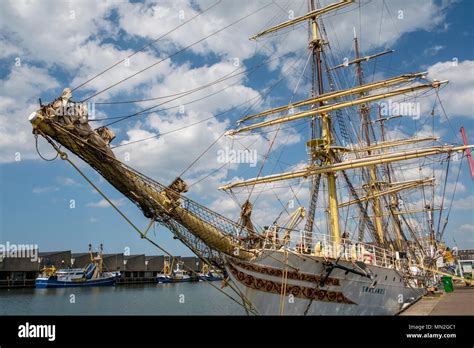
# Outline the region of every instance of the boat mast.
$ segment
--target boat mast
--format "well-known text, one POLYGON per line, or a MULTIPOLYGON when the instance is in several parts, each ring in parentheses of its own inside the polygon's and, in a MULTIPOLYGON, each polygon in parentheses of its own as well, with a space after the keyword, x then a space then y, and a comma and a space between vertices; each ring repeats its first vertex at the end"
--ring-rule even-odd
MULTIPOLYGON (((394 192, 391 196, 388 206, 394 223, 393 223, 396 239, 398 249, 402 250, 405 239, 402 231, 401 222, 398 213, 399 201, 398 194, 394 192)), ((385 122, 387 119, 381 117, 380 110, 379 106, 378 110, 376 122, 380 123, 379 124, 381 135, 381 141, 384 142, 386 141, 385 132, 385 122)), ((390 164, 385 164, 385 179, 388 183, 392 183, 392 176, 391 174, 392 168, 390 164)))
POLYGON ((101 242, 100 246, 99 259, 99 272, 102 273, 103 271, 103 245, 101 242))
MULTIPOLYGON (((374 216, 375 228, 378 238, 377 242, 383 245, 384 243, 384 237, 382 217, 382 210, 380 200, 377 196, 378 190, 379 192, 377 174, 375 165, 369 167, 369 171, 370 181, 368 186, 370 195, 374 197, 372 203, 374 216)), ((370 149, 366 152, 369 157, 372 153, 370 150, 371 142, 369 129, 370 117, 370 111, 368 105, 364 103, 360 105, 360 110, 362 129, 365 138, 366 146, 370 149)), ((362 61, 360 60, 359 45, 355 27, 354 28, 354 43, 355 57, 356 73, 359 86, 364 84, 363 78, 362 61)), ((362 92, 359 97, 365 97, 362 92)))
MULTIPOLYGON (((316 140, 316 114, 311 119, 311 125, 312 139, 308 142, 311 158, 311 165, 314 165, 317 159, 321 160, 323 165, 329 165, 333 164, 334 156, 331 146, 333 142, 331 121, 329 113, 322 113, 319 117, 320 120, 321 138, 316 140)), ((321 53, 323 41, 319 32, 318 24, 316 15, 310 18, 311 34, 309 45, 312 52, 313 69, 312 88, 313 97, 315 94, 315 85, 317 84, 319 96, 324 93, 321 58, 321 53)), ((337 245, 340 241, 340 233, 338 204, 336 184, 336 174, 332 172, 325 174, 328 188, 328 211, 330 232, 332 240, 337 245)), ((317 177, 313 177, 309 209, 308 216, 310 228, 307 232, 311 237, 316 204, 318 191, 316 186, 320 186, 317 177)), ((314 0, 309 0, 310 9, 310 13, 316 10, 314 0)), ((324 102, 320 101, 320 107, 324 106, 324 102)), ((315 108, 314 103, 311 108, 315 108)))
MULTIPOLYGON (((305 227, 305 235, 307 240, 312 241, 312 237, 316 207, 318 198, 319 185, 321 176, 320 175, 310 178, 311 182, 308 212, 305 227)), ((316 90, 316 86, 318 83, 318 95, 320 95, 322 90, 322 80, 320 84, 318 80, 319 74, 317 60, 317 53, 314 46, 309 46, 312 55, 311 60, 311 66, 312 70, 311 77, 311 90, 310 95, 312 99, 317 95, 316 90)), ((311 139, 315 139, 317 135, 317 121, 315 114, 311 119, 310 123, 311 131, 311 139)), ((317 159, 316 152, 312 147, 309 147, 310 162, 311 166, 315 164, 317 159)), ((310 41, 314 39, 313 21, 308 21, 308 38, 310 41)), ((314 0, 308 0, 308 4, 309 12, 314 11, 315 7, 314 0)), ((315 108, 315 103, 311 103, 310 108, 311 109, 315 108)), ((324 105, 321 101, 318 105, 324 105)), ((312 244, 310 243, 310 249, 312 244)))

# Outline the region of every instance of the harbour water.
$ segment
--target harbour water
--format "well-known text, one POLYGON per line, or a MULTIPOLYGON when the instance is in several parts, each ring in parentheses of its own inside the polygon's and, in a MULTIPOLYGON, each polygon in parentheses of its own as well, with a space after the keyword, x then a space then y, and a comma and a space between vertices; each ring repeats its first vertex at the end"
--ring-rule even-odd
MULTIPOLYGON (((245 310, 239 305, 210 285, 203 282, 195 283, 155 284, 145 284, 104 287, 43 289, 28 288, 16 289, 0 289, 0 315, 245 315, 245 310)), ((232 290, 224 287, 225 292, 236 297, 232 290)), ((219 282, 212 283, 219 287, 219 282)))

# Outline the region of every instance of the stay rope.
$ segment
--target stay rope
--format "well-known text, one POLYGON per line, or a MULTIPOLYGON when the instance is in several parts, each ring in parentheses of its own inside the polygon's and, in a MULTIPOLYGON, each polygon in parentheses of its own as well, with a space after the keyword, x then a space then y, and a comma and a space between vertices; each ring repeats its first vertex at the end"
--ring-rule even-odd
POLYGON ((83 103, 101 94, 134 77, 151 68, 156 66, 161 63, 168 60, 177 55, 196 45, 221 32, 233 26, 255 14, 272 5, 272 3, 267 4, 253 11, 245 16, 240 18, 221 28, 193 43, 165 57, 129 76, 101 90, 82 100, 83 103))
POLYGON ((195 19, 209 11, 223 1, 219 0, 214 4, 203 11, 192 17, 186 21, 175 27, 159 37, 155 39, 138 50, 129 55, 123 59, 115 63, 96 75, 77 86, 70 91, 72 92, 84 86, 98 77, 104 74, 133 56, 143 51, 147 48, 151 46, 160 40, 164 38, 178 29, 194 20, 195 19))

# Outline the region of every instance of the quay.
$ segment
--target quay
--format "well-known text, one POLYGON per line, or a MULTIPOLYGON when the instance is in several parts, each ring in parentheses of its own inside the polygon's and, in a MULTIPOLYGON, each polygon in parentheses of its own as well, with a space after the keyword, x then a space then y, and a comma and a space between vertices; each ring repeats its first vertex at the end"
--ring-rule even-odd
POLYGON ((455 287, 454 291, 449 293, 443 292, 433 295, 427 295, 408 308, 399 315, 403 316, 435 316, 439 315, 443 316, 448 315, 474 315, 474 286, 466 286, 464 287, 455 287))
MULTIPOLYGON (((35 280, 42 268, 49 266, 53 266, 58 269, 65 268, 82 268, 86 266, 90 263, 90 255, 88 252, 78 253, 73 253, 69 250, 63 251, 37 252, 38 257, 35 261, 27 257, 4 257, 0 254, 0 288, 22 288, 35 287, 35 280)), ((115 254, 103 254, 103 266, 106 271, 118 271, 122 274, 117 280, 117 285, 126 284, 155 283, 157 274, 163 271, 165 260, 165 256, 161 255, 125 255, 121 253, 115 254)), ((185 266, 185 270, 190 269, 195 272, 201 272, 203 264, 199 257, 187 256, 173 256, 174 262, 182 262, 185 266)))

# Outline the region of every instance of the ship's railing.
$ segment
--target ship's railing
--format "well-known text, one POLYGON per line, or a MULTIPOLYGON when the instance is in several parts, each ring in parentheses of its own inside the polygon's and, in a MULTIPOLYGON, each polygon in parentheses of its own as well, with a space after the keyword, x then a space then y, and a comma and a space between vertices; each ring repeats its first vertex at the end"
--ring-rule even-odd
POLYGON ((358 261, 378 266, 389 268, 400 268, 400 261, 394 252, 381 248, 369 243, 356 241, 342 238, 339 243, 335 243, 328 235, 315 233, 309 236, 303 231, 291 231, 290 235, 286 239, 281 234, 276 234, 271 231, 266 235, 264 248, 278 248, 285 247, 298 253, 303 254, 308 254, 333 259, 337 259, 351 261, 358 261))

